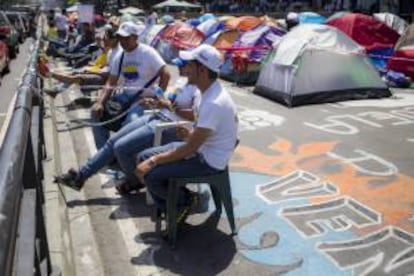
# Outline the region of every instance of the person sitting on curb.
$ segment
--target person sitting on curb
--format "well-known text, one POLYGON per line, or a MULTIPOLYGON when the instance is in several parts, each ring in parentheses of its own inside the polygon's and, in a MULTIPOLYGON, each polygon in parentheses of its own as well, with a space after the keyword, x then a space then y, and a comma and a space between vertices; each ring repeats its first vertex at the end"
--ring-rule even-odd
MULTIPOLYGON (((82 71, 74 74, 70 74, 53 71, 50 70, 46 64, 39 66, 39 73, 43 76, 52 78, 69 85, 73 84, 77 84, 81 86, 81 91, 85 93, 94 90, 98 90, 100 86, 104 85, 109 75, 110 68, 114 58, 120 49, 118 45, 118 39, 113 29, 107 29, 105 32, 103 41, 104 45, 104 53, 96 59, 96 61, 90 66, 85 67, 82 71)), ((54 98, 59 93, 63 91, 53 89, 44 91, 54 98)))
MULTIPOLYGON (((169 179, 179 177, 197 177, 217 174, 226 168, 235 148, 238 138, 238 122, 236 108, 229 94, 217 79, 222 61, 219 51, 212 46, 203 44, 190 51, 179 51, 179 57, 188 62, 188 82, 198 87, 202 95, 195 124, 192 130, 181 125, 177 125, 177 131, 185 141, 175 142, 145 150, 138 155, 138 163, 135 171, 136 175, 146 186, 158 208, 163 212, 166 208, 169 179)), ((183 188, 178 192, 178 216, 177 223, 183 222, 190 211, 198 203, 198 195, 183 188)))
MULTIPOLYGON (((123 50, 117 54, 111 67, 110 75, 96 102, 92 108, 92 120, 100 123, 103 119, 105 104, 108 99, 112 96, 120 101, 129 103, 129 107, 126 118, 122 120, 122 126, 142 115, 144 110, 143 106, 136 100, 146 97, 155 97, 154 93, 155 89, 154 80, 158 78, 158 86, 165 92, 170 79, 170 75, 165 62, 157 51, 150 46, 138 42, 138 37, 143 33, 145 26, 136 24, 132 22, 123 22, 117 32, 118 37, 123 50), (113 95, 117 86, 123 88, 120 93, 113 95), (133 98, 134 102, 130 102, 133 98)), ((110 130, 104 125, 95 125, 92 129, 94 136, 97 150, 104 146, 110 135, 110 130)))
MULTIPOLYGON (((115 157, 122 170, 126 175, 125 181, 116 186, 119 193, 122 194, 128 193, 135 189, 142 187, 135 177, 134 172, 136 165, 135 158, 138 153, 152 146, 154 139, 156 125, 165 121, 174 121, 178 116, 184 119, 193 121, 195 117, 194 113, 200 101, 200 93, 194 85, 188 84, 185 78, 188 73, 187 63, 180 59, 176 59, 172 62, 178 66, 180 78, 178 79, 172 92, 166 97, 156 99, 152 98, 145 98, 141 101, 161 109, 157 113, 144 116, 127 124, 108 139, 104 146, 82 166, 78 171, 72 168, 65 173, 55 178, 56 181, 77 190, 82 188, 86 180, 112 161, 115 157)), ((163 132, 163 142, 177 140, 175 133, 175 126, 169 131, 168 129, 163 132)))

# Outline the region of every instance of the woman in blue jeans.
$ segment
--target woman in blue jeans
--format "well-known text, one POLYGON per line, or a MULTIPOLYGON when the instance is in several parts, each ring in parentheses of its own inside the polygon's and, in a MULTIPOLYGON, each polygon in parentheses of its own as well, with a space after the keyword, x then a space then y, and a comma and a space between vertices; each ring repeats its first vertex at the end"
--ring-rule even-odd
MULTIPOLYGON (((194 120, 195 116, 194 113, 200 99, 200 94, 198 89, 194 85, 189 85, 181 79, 176 83, 174 91, 170 93, 168 98, 159 97, 158 99, 146 98, 141 101, 143 105, 162 107, 157 113, 150 115, 146 115, 134 120, 123 127, 106 141, 103 147, 82 166, 78 171, 72 168, 65 173, 55 178, 55 181, 80 191, 87 179, 96 173, 115 158, 126 176, 126 181, 116 187, 120 193, 126 193, 140 186, 138 181, 134 174, 136 163, 136 154, 152 146, 153 144, 156 125, 162 122, 176 120, 177 115, 188 120, 194 120)), ((176 140, 175 127, 163 132, 163 142, 167 142, 176 140)), ((186 63, 177 58, 174 62, 179 68, 180 76, 186 76, 186 63)))

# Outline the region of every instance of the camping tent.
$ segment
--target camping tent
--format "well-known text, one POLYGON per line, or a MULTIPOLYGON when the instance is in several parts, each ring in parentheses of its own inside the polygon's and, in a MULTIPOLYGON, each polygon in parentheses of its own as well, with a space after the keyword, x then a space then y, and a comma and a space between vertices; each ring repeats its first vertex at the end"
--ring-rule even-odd
POLYGON ((414 24, 411 24, 406 30, 404 34, 399 39, 394 50, 395 50, 393 57, 388 60, 388 68, 395 71, 401 72, 405 74, 414 80, 414 24))
POLYGON ((201 31, 205 36, 205 37, 209 37, 211 35, 224 28, 224 23, 219 21, 218 20, 214 18, 215 19, 210 19, 208 20, 203 22, 197 26, 197 29, 201 31))
POLYGON ((260 64, 269 52, 272 47, 272 44, 280 40, 285 33, 283 30, 265 25, 260 25, 254 29, 240 34, 231 47, 227 51, 225 63, 220 73, 222 78, 244 84, 254 84, 257 80, 260 69, 260 64))
POLYGON ((314 12, 303 12, 299 13, 299 21, 301 24, 308 23, 323 24, 326 20, 326 18, 325 17, 314 12))
POLYGON ((330 102, 342 100, 374 98, 390 96, 391 93, 365 55, 364 49, 343 33, 332 27, 326 25, 312 24, 304 24, 296 27, 283 37, 273 50, 267 61, 262 68, 253 93, 268 97, 289 106, 294 106, 313 103, 330 102))
POLYGON ((164 59, 168 62, 174 58, 178 56, 178 50, 185 49, 194 48, 201 44, 204 39, 204 34, 197 29, 185 23, 181 22, 175 22, 175 23, 168 25, 157 34, 157 38, 152 41, 151 45, 155 47, 164 59))
POLYGON ((387 58, 388 56, 392 55, 393 49, 400 35, 396 31, 389 27, 384 23, 371 16, 355 13, 349 13, 342 16, 326 22, 326 24, 336 27, 345 33, 359 44, 363 46, 368 52, 372 56, 371 61, 378 68, 382 69, 386 66, 387 58))
POLYGON ((337 28, 345 33, 359 44, 368 50, 374 50, 388 48, 393 48, 399 37, 399 35, 396 31, 389 27, 384 23, 370 16, 356 13, 348 13, 326 22, 329 25, 337 28))
POLYGON ((408 26, 408 24, 405 20, 398 16, 394 14, 390 13, 376 13, 372 16, 378 20, 384 23, 388 26, 396 31, 401 35, 404 33, 408 26))
POLYGON ((247 31, 253 29, 259 25, 263 23, 263 22, 260 18, 252 16, 242 16, 240 17, 236 17, 230 18, 226 21, 225 26, 228 29, 238 29, 242 31, 247 31))

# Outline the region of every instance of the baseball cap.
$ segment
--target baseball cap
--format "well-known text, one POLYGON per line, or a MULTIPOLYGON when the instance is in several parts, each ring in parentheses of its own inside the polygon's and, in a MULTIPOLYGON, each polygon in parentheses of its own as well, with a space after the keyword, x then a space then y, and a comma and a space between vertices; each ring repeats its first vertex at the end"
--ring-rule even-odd
POLYGON ((121 36, 124 37, 128 37, 133 35, 138 36, 144 31, 145 27, 145 25, 138 25, 132 22, 126 22, 122 23, 116 33, 116 34, 121 36))
POLYGON ((186 65, 187 63, 187 61, 180 58, 176 58, 172 60, 172 63, 177 66, 180 67, 182 67, 186 65))
POLYGON ((179 57, 185 61, 196 60, 205 66, 212 71, 219 72, 222 64, 222 57, 219 51, 215 47, 205 44, 203 44, 193 49, 186 51, 179 51, 179 57))

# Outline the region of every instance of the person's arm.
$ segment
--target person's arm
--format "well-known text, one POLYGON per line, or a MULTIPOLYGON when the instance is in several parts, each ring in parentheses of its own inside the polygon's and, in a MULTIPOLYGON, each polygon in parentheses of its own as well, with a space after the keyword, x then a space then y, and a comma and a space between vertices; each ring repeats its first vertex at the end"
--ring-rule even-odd
POLYGON ((166 90, 168 86, 169 81, 171 77, 171 75, 166 65, 163 65, 159 70, 158 74, 159 76, 159 86, 163 91, 167 91, 166 90))
POLYGON ((166 152, 155 155, 148 159, 138 164, 135 173, 141 180, 145 174, 146 174, 153 168, 157 165, 160 165, 169 163, 184 159, 184 158, 196 153, 198 149, 206 140, 213 130, 210 129, 197 127, 190 133, 188 138, 186 142, 183 146, 171 151, 166 152))
POLYGON ((120 77, 111 75, 107 81, 106 84, 99 94, 98 99, 92 107, 92 115, 96 118, 101 118, 103 114, 104 109, 104 105, 107 100, 113 92, 114 88, 117 85, 118 79, 120 77))

